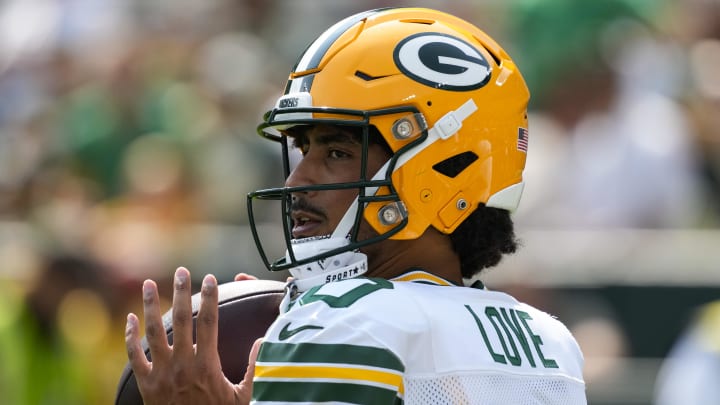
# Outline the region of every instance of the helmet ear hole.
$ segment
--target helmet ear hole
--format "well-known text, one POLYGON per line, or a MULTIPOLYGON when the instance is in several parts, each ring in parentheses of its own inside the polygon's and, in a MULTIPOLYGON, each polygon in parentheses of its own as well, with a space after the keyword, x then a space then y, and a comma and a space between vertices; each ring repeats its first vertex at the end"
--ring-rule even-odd
POLYGON ((465 152, 461 153, 444 160, 434 165, 432 169, 450 178, 454 178, 479 158, 475 153, 468 151, 465 152))

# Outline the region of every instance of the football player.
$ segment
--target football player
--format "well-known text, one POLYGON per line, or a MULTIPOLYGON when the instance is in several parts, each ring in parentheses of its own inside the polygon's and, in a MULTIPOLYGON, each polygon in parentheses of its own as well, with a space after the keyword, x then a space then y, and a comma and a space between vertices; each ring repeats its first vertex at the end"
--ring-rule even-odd
MULTIPOLYGON (((286 177, 285 186, 249 193, 248 206, 253 233, 261 256, 270 270, 289 270, 293 277, 278 317, 251 355, 251 366, 244 382, 234 385, 223 377, 213 343, 218 321, 198 322, 197 348, 193 351, 191 337, 175 334, 175 347, 162 347, 164 336, 158 330, 159 313, 155 283, 145 282, 145 312, 152 363, 140 351, 138 317, 128 316, 127 342, 130 361, 146 403, 250 403, 259 404, 322 403, 387 404, 586 404, 582 353, 570 332, 559 320, 504 293, 484 288, 477 275, 517 249, 511 216, 520 201, 528 143, 527 107, 529 92, 519 70, 501 46, 474 25, 446 13, 422 8, 385 8, 352 15, 329 28, 306 49, 291 72, 285 91, 259 127, 260 134, 281 147, 286 177), (257 206, 268 199, 281 202, 286 254, 273 262, 253 217, 257 206)), ((177 271, 174 311, 189 313, 188 271, 177 271)), ((217 305, 216 280, 206 275, 199 321, 217 305)))

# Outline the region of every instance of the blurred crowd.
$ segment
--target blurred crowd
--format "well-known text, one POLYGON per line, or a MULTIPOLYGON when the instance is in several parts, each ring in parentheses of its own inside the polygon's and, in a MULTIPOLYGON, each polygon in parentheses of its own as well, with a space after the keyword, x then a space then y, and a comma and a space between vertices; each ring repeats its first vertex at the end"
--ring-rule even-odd
MULTIPOLYGON (((247 230, 246 193, 282 182, 276 151, 255 135, 255 127, 283 88, 288 70, 309 41, 337 20, 361 10, 391 5, 419 5, 439 8, 471 20, 503 44, 524 73, 533 94, 526 193, 516 218, 520 228, 717 228, 720 224, 720 4, 717 0, 638 0, 587 2, 571 0, 455 1, 202 0, 0 0, 0 361, 0 397, 6 404, 98 404, 111 402, 125 359, 122 334, 127 311, 138 311, 141 281, 150 277, 160 281, 161 292, 171 292, 169 279, 176 266, 186 265, 199 277, 211 271, 225 282, 240 270, 266 277, 247 230)), ((267 212, 263 219, 272 227, 276 212, 267 212)))

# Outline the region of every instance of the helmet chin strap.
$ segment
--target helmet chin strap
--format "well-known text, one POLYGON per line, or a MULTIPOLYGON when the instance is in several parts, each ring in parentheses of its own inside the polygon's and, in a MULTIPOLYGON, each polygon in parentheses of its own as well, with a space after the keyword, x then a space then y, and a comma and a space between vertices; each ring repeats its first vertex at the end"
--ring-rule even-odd
MULTIPOLYGON (((294 282, 298 292, 303 292, 315 286, 344 279, 357 277, 367 272, 368 268, 366 255, 358 251, 347 251, 339 254, 292 268, 289 271, 294 278, 294 282)), ((349 237, 354 224, 359 202, 357 196, 346 211, 333 233, 327 236, 293 239, 292 244, 293 253, 296 259, 302 259, 314 256, 349 244, 349 237)), ((400 156, 395 163, 396 170, 418 153, 437 141, 447 139, 455 134, 462 126, 462 121, 478 109, 473 99, 469 99, 457 109, 449 112, 439 119, 433 127, 429 129, 427 138, 420 144, 400 156)), ((375 181, 386 178, 390 161, 387 161, 370 180, 375 181)), ((379 187, 365 187, 365 195, 374 195, 379 187)), ((286 260, 290 260, 289 252, 286 252, 286 260)))

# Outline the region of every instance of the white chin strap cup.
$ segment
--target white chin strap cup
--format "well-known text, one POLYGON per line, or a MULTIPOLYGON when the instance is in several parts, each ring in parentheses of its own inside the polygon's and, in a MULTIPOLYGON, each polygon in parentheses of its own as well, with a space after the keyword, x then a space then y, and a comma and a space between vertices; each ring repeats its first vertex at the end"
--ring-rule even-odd
MULTIPOLYGON (((315 286, 330 282, 359 276, 367 272, 367 259, 365 254, 359 252, 349 251, 331 257, 292 268, 289 270, 299 291, 303 292, 315 286)), ((350 242, 345 238, 329 237, 327 238, 311 238, 295 240, 292 247, 295 258, 299 260, 326 252, 330 250, 345 246, 350 242)), ((289 261, 289 254, 285 255, 289 261)))

